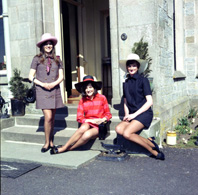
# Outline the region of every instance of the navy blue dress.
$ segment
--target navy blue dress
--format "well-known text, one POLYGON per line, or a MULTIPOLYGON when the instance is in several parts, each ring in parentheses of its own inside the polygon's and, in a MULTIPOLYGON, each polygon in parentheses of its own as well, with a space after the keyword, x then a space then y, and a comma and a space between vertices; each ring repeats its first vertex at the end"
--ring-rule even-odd
MULTIPOLYGON (((146 102, 146 96, 148 95, 152 95, 149 82, 147 78, 140 75, 140 74, 137 73, 131 77, 127 78, 125 82, 123 84, 123 97, 126 98, 127 102, 127 106, 129 110, 129 114, 131 114, 135 112, 141 108, 146 102)), ((135 118, 132 120, 136 120, 140 122, 144 125, 146 129, 148 129, 152 121, 153 117, 153 112, 151 108, 151 106, 148 110, 139 115, 135 118)))

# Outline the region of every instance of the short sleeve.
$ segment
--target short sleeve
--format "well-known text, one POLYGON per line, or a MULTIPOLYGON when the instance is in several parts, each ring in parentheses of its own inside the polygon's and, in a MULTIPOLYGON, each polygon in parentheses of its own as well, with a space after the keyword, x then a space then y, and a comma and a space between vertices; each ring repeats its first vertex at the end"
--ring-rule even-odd
POLYGON ((150 86, 149 80, 145 77, 143 80, 143 90, 144 96, 151 95, 152 95, 152 92, 150 86))
POLYGON ((59 63, 60 61, 59 65, 59 69, 63 69, 63 64, 61 60, 59 58, 59 63))
POLYGON ((39 60, 37 56, 35 56, 32 61, 31 66, 30 68, 33 69, 35 69, 36 71, 37 67, 37 66, 39 62, 39 60))
POLYGON ((61 61, 60 56, 56 56, 59 62, 59 69, 63 69, 63 62, 61 61))

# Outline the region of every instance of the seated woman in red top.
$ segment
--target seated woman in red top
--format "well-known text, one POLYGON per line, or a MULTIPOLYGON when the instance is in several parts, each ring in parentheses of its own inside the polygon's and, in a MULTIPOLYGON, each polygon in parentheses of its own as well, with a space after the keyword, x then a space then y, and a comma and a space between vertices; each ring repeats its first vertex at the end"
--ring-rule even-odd
POLYGON ((80 128, 76 131, 64 146, 60 147, 53 147, 50 152, 51 154, 55 154, 60 153, 66 151, 72 150, 87 143, 90 139, 95 138, 97 137, 99 133, 99 129, 98 125, 106 121, 109 121, 112 117, 111 113, 110 112, 107 100, 105 96, 98 93, 97 91, 101 89, 102 85, 102 82, 98 81, 99 82, 94 81, 93 77, 89 75, 83 78, 83 82, 80 82, 75 85, 76 89, 82 94, 82 97, 79 103, 77 111, 77 121, 81 124, 80 128))

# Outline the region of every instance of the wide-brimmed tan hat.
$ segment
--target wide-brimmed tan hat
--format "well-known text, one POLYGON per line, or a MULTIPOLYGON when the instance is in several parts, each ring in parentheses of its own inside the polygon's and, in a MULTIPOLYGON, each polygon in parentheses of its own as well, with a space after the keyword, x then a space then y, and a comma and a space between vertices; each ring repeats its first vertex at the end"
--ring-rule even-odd
POLYGON ((57 44, 57 38, 53 36, 49 33, 46 33, 42 35, 41 39, 42 40, 37 43, 37 47, 39 47, 40 48, 43 43, 47 41, 52 41, 54 46, 57 44))
POLYGON ((149 61, 145 60, 140 59, 140 58, 137 54, 133 53, 132 53, 128 55, 126 60, 121 60, 119 61, 120 67, 122 70, 126 72, 127 71, 126 66, 127 61, 135 60, 136 61, 140 63, 140 68, 139 66, 138 73, 140 74, 144 72, 148 66, 148 62, 149 61))
POLYGON ((83 81, 76 84, 75 85, 76 90, 81 93, 82 93, 82 88, 83 86, 89 84, 87 83, 92 83, 95 89, 96 88, 98 90, 100 90, 102 87, 102 82, 100 81, 94 81, 94 80, 93 76, 89 75, 85 76, 84 75, 83 81))

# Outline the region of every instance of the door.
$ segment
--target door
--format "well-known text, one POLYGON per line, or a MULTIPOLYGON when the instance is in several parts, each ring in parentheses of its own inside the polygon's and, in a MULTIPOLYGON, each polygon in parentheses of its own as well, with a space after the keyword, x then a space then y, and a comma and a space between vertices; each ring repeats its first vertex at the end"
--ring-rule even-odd
POLYGON ((102 93, 106 90, 105 94, 107 97, 111 97, 111 88, 109 91, 109 87, 111 87, 111 73, 110 69, 109 64, 104 66, 103 62, 103 58, 110 57, 110 41, 109 8, 109 2, 105 0, 82 0, 84 1, 76 0, 61 0, 62 23, 63 59, 65 66, 65 85, 68 99, 68 103, 73 103, 74 98, 78 98, 80 94, 75 90, 75 84, 81 81, 84 76, 89 74, 93 76, 96 80, 103 81, 106 87, 102 89, 102 93), (107 75, 108 80, 104 80, 107 75), (103 70, 104 67, 108 67, 103 70))
POLYGON ((78 33, 78 17, 77 13, 78 5, 73 4, 69 3, 66 1, 62 1, 62 18, 63 32, 64 48, 63 52, 65 65, 65 84, 68 98, 72 96, 73 91, 75 82, 78 82, 79 58, 78 57, 79 49, 78 44, 79 46, 78 33))

